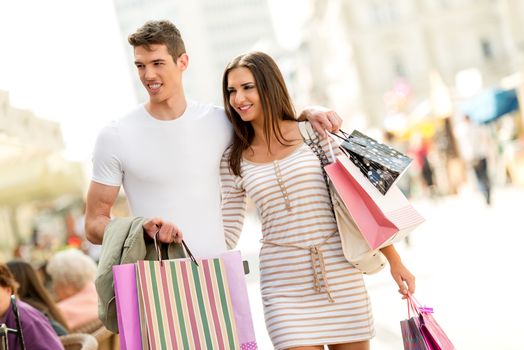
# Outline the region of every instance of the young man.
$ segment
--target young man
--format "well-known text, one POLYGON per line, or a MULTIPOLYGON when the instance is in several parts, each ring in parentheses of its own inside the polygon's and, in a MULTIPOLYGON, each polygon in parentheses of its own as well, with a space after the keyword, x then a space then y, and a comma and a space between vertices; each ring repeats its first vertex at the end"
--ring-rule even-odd
MULTIPOLYGON (((182 76, 188 65, 188 58, 179 30, 170 21, 149 21, 128 38, 129 42, 134 48, 135 63, 141 80, 149 95, 149 101, 103 129, 98 136, 93 157, 93 175, 87 197, 86 220, 86 235, 91 242, 101 244, 106 225, 110 222, 110 212, 121 186, 126 192, 132 215, 150 218, 142 225, 146 234, 153 237, 159 231, 159 239, 164 242, 180 242, 183 230, 188 245, 196 256, 212 255, 226 250, 220 207, 220 194, 219 173, 221 156, 232 140, 232 128, 222 108, 185 99, 182 76)), ((337 130, 342 121, 334 111, 303 112, 321 134, 326 130, 337 130)))

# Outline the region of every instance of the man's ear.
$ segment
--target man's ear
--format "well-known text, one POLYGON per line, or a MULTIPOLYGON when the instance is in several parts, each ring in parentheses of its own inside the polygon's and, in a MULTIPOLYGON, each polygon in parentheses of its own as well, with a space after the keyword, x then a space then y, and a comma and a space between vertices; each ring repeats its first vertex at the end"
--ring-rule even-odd
POLYGON ((182 70, 186 70, 188 66, 189 62, 189 58, 187 54, 185 53, 184 53, 180 55, 177 60, 177 66, 182 70))

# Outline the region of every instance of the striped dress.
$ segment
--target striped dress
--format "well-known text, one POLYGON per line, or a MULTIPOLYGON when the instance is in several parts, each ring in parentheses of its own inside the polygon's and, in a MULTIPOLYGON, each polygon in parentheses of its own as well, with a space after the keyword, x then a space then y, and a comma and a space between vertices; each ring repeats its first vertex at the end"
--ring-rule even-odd
MULTIPOLYGON (((223 213, 227 244, 230 249, 235 247, 242 230, 247 195, 254 201, 261 217, 262 223, 263 244, 260 253, 260 285, 267 329, 275 349, 285 349, 298 346, 345 343, 366 340, 373 338, 374 330, 371 306, 361 273, 344 258, 334 216, 331 210, 329 196, 322 173, 319 160, 306 144, 301 144, 297 149, 283 159, 267 163, 254 163, 243 159, 241 166, 241 177, 232 175, 228 166, 228 151, 225 152, 221 164, 221 177, 223 197, 223 213)), ((322 145, 328 155, 327 142, 323 140, 322 145)), ((340 152, 335 146, 335 153, 340 152)))

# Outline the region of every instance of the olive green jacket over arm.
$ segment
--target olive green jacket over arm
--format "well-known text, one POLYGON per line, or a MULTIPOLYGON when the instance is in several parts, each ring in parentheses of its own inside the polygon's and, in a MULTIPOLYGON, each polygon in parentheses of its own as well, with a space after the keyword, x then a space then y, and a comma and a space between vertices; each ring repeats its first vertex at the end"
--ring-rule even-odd
MULTIPOLYGON (((157 253, 154 245, 154 241, 145 237, 142 225, 148 220, 140 217, 127 217, 113 219, 106 227, 103 238, 102 247, 95 284, 98 295, 98 309, 99 317, 107 329, 118 334, 118 329, 115 298, 112 267, 116 265, 135 263, 140 260, 158 260, 157 253)), ((185 257, 184 251, 180 244, 172 244, 168 246, 162 244, 162 255, 172 259, 181 258, 185 257)))

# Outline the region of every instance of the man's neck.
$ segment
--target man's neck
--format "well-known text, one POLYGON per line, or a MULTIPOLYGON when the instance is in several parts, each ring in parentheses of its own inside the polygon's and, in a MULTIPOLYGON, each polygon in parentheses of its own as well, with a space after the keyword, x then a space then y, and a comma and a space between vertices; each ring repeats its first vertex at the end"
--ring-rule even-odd
POLYGON ((154 102, 150 101, 146 103, 145 107, 148 112, 155 118, 161 120, 174 120, 180 117, 185 111, 187 106, 187 102, 184 94, 179 94, 161 102, 154 102))

